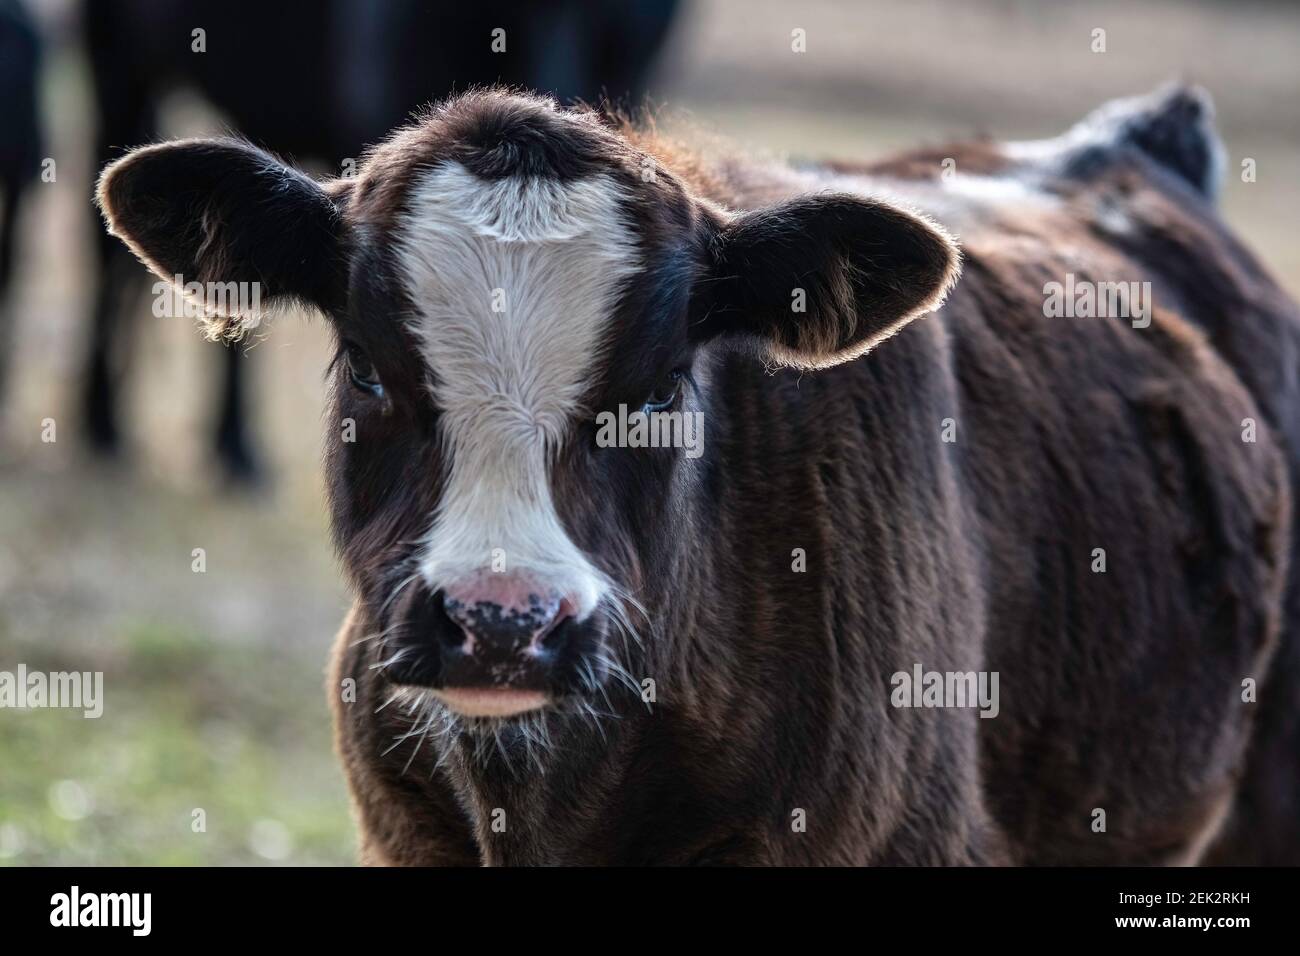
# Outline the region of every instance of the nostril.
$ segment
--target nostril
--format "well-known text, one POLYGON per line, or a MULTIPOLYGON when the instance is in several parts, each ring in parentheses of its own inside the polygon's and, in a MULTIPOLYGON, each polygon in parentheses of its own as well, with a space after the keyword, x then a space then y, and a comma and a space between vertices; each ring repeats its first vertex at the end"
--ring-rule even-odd
POLYGON ((440 589, 434 594, 428 607, 432 634, 440 644, 450 647, 463 647, 468 635, 455 618, 459 602, 447 598, 444 591, 440 589))

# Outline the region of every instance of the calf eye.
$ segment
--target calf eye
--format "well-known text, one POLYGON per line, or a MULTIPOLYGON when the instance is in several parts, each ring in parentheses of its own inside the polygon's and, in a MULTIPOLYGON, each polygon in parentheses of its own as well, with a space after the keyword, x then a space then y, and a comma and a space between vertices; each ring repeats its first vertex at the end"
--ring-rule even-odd
POLYGON ((643 406, 643 411, 647 413, 667 410, 675 403, 684 374, 679 370, 674 370, 664 377, 655 387, 643 406))
POLYGON ((378 396, 383 394, 383 388, 373 364, 362 350, 354 344, 348 342, 345 346, 345 354, 351 379, 355 387, 378 396))

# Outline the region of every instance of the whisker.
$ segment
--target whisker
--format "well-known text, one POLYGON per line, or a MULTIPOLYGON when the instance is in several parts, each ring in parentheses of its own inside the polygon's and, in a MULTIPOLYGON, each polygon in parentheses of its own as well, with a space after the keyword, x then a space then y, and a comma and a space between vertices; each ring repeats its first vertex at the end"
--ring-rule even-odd
POLYGON ((393 601, 400 595, 403 590, 421 575, 421 569, 417 569, 400 582, 393 591, 388 596, 378 610, 377 617, 382 618, 393 601))
POLYGON ((627 670, 611 658, 603 654, 596 654, 595 659, 605 668, 607 672, 613 675, 621 685, 626 687, 635 697, 640 698, 642 693, 642 688, 627 670))
POLYGON ((406 623, 399 621, 392 624, 387 628, 382 631, 376 632, 358 639, 349 646, 355 647, 372 640, 387 638, 393 631, 403 626, 406 623))
POLYGON ((409 653, 410 648, 401 648, 391 658, 368 665, 370 670, 382 670, 401 660, 405 656, 409 653))
MULTIPOLYGON (((402 775, 405 775, 418 754, 432 724, 434 717, 434 712, 432 708, 428 707, 426 702, 426 708, 428 716, 424 723, 424 728, 412 752, 402 770, 402 775)), ((427 695, 422 692, 421 699, 423 702, 427 695)))

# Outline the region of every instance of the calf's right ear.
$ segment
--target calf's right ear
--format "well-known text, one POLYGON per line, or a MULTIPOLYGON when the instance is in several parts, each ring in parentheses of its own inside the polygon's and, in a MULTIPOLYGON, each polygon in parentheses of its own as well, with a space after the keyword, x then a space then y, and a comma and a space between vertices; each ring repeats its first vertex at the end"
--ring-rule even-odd
POLYGON ((205 296, 202 306, 209 333, 215 337, 237 337, 261 319, 248 308, 251 300, 270 306, 289 299, 327 311, 340 305, 346 289, 342 215, 327 188, 260 149, 239 141, 208 139, 172 142, 137 149, 108 166, 100 177, 96 197, 111 233, 124 240, 141 261, 165 281, 207 289, 212 284, 257 283, 255 295, 205 296))
POLYGON ((754 351, 771 363, 805 369, 821 368, 857 358, 919 316, 938 308, 960 273, 960 254, 955 242, 939 225, 912 211, 878 199, 849 194, 823 193, 801 196, 779 204, 723 218, 710 239, 707 273, 695 296, 698 317, 693 328, 698 339, 717 338, 754 351))

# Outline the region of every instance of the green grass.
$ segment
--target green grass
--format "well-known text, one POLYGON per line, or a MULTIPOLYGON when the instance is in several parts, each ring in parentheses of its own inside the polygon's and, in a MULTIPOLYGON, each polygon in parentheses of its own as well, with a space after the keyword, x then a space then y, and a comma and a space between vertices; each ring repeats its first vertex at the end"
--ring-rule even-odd
POLYGON ((89 635, 76 641, 78 653, 65 646, 57 654, 32 643, 17 656, 32 670, 104 669, 104 715, 86 720, 78 710, 0 710, 0 864, 88 864, 189 865, 350 863, 354 860, 353 836, 343 783, 332 751, 329 716, 321 680, 322 661, 270 647, 234 645, 147 624, 131 627, 97 653, 89 635), (205 812, 205 830, 196 833, 194 810, 205 812))

